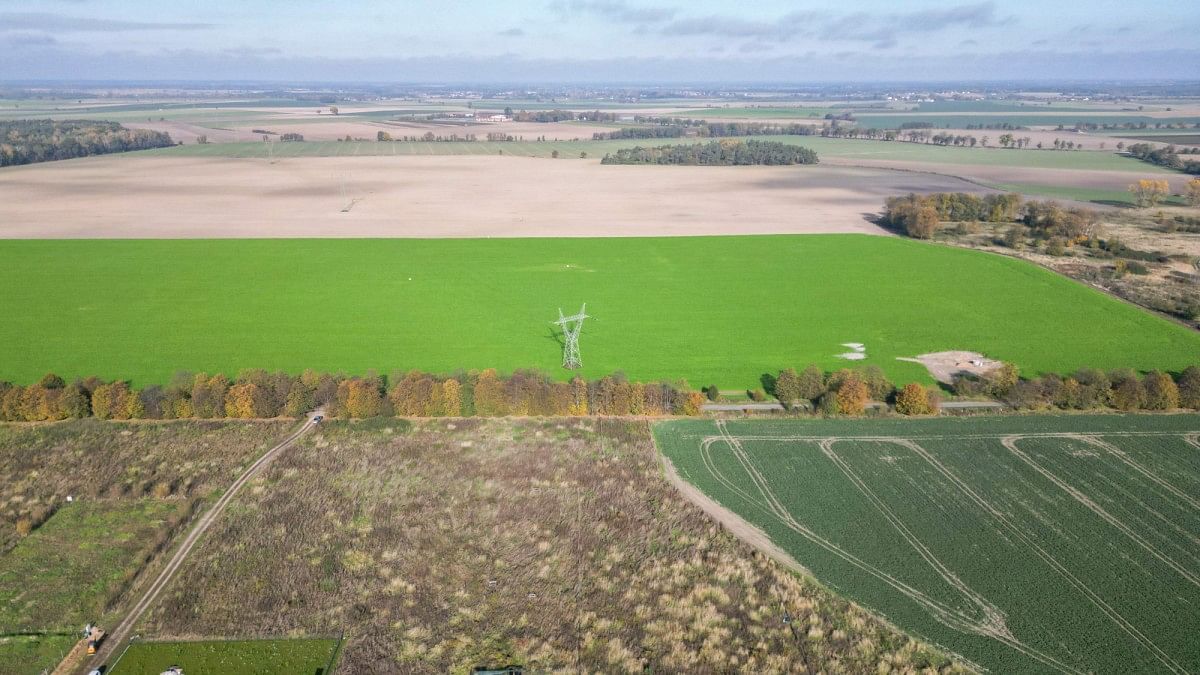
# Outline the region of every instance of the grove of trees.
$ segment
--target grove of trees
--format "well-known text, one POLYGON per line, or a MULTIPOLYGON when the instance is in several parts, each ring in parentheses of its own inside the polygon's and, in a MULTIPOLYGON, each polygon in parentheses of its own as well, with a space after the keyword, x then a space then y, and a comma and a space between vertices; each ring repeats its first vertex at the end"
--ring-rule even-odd
POLYGON ((718 166, 741 165, 779 165, 816 164, 818 160, 817 154, 809 148, 772 141, 739 141, 723 140, 704 143, 669 145, 654 147, 637 147, 619 150, 614 154, 606 154, 602 160, 602 164, 641 164, 718 166))
POLYGON ((176 145, 167 133, 155 131, 127 129, 113 122, 82 120, 0 120, 0 166, 9 166, 171 146, 176 145))

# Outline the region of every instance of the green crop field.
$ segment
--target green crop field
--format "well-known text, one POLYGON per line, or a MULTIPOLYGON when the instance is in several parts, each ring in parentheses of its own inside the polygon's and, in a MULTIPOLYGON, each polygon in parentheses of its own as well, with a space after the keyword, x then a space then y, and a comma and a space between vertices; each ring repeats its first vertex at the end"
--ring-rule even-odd
POLYGON ((153 547, 157 536, 164 528, 169 517, 179 515, 186 505, 179 500, 147 500, 133 501, 78 502, 66 505, 10 551, 0 556, 0 632, 15 631, 76 630, 89 621, 101 621, 105 616, 110 603, 153 547))
POLYGON ((164 384, 177 369, 232 373, 243 367, 360 372, 418 368, 441 373, 470 368, 537 368, 562 375, 560 345, 549 321, 586 303, 590 315, 580 343, 588 377, 622 370, 635 379, 681 378, 731 389, 757 386, 761 374, 813 362, 832 369, 850 364, 837 358, 846 342, 865 342, 867 359, 903 381, 928 378, 921 366, 895 359, 940 350, 970 349, 1015 362, 1027 373, 1092 367, 1178 370, 1200 359, 1200 334, 1028 263, 1002 256, 868 234, 668 238, 247 240, 10 240, 0 242, 0 345, 0 378, 28 384, 50 370, 68 378, 88 374, 164 384))
POLYGON ((658 445, 686 480, 760 528, 820 580, 899 625, 996 673, 1195 672, 1200 669, 1200 536, 1200 415, 1117 416, 1113 415, 845 421, 679 421, 656 425, 658 445))
MULTIPOLYGON (((274 143, 272 148, 262 142, 194 144, 114 155, 127 159, 150 156, 265 158, 272 152, 275 158, 298 157, 407 155, 506 155, 540 157, 551 157, 556 150, 563 159, 577 158, 585 151, 589 158, 596 159, 622 148, 698 142, 695 138, 677 139, 592 141, 437 142, 311 141, 295 143, 274 143)), ((755 138, 809 147, 821 156, 871 160, 900 160, 944 165, 952 164, 1064 169, 1128 171, 1147 173, 1176 173, 1129 157, 1098 151, 1009 150, 998 148, 968 148, 896 141, 879 141, 801 136, 763 136, 755 138)))
POLYGON ((666 116, 679 117, 686 117, 696 119, 742 119, 765 118, 773 119, 794 118, 805 119, 809 118, 819 121, 827 114, 845 112, 833 108, 821 107, 778 106, 780 107, 711 107, 682 109, 666 113, 666 116))
MULTIPOLYGON (((927 113, 870 113, 856 114, 857 125, 865 128, 894 129, 905 123, 928 122, 936 128, 964 129, 970 126, 1008 124, 1023 127, 1041 127, 1062 125, 1071 129, 1078 123, 1113 124, 1146 123, 1152 126, 1156 123, 1184 123, 1191 125, 1200 121, 1200 116, 1163 118, 1151 117, 1134 113, 1100 112, 1060 113, 1051 108, 1048 113, 1040 110, 1033 112, 957 114, 927 113)), ((1003 129, 976 129, 976 135, 987 133, 1003 133, 1003 129)))
POLYGON ((185 674, 258 675, 327 675, 333 672, 333 665, 340 639, 301 639, 227 640, 163 642, 157 641, 136 641, 123 653, 110 671, 111 675, 158 675, 171 666, 179 666, 185 674))
MULTIPOLYGON (((1005 184, 995 183, 988 186, 1001 190, 1020 193, 1027 196, 1054 199, 1072 200, 1117 206, 1126 206, 1131 208, 1135 206, 1135 201, 1131 193, 1126 190, 1113 190, 1032 184, 1005 184)), ((1187 204, 1183 198, 1173 195, 1164 199, 1162 203, 1169 205, 1183 206, 1187 204)))

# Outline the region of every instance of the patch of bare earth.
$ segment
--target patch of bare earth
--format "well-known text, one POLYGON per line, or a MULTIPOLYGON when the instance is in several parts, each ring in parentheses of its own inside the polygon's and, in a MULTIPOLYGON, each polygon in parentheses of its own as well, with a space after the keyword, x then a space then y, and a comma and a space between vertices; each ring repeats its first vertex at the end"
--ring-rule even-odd
POLYGON ((965 351, 943 351, 933 353, 923 354, 916 357, 898 359, 919 363, 926 367, 930 374, 938 381, 949 384, 953 382, 954 377, 958 375, 972 375, 980 378, 1001 366, 1002 362, 989 358, 977 352, 965 351))

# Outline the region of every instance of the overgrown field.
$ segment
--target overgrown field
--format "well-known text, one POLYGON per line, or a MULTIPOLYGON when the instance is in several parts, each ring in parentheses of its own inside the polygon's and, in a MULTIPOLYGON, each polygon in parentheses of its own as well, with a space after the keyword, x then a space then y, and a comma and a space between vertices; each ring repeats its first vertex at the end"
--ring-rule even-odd
POLYGON ((995 672, 1194 672, 1200 668, 1200 645, 1195 638, 1200 610, 1200 415, 1152 416, 1055 416, 897 421, 668 422, 655 428, 660 448, 687 480, 766 532, 821 580, 900 625, 995 672))
POLYGON ((184 528, 193 509, 204 507, 199 501, 225 487, 245 464, 281 436, 291 423, 233 423, 109 424, 90 420, 49 425, 0 425, 0 675, 27 675, 55 666, 78 639, 77 631, 89 620, 108 627, 147 578, 138 571, 170 545, 172 537, 184 528), (33 528, 26 537, 21 534, 25 527, 33 528))
POLYGON ((0 242, 0 341, 8 347, 0 358, 0 378, 29 383, 51 370, 66 378, 90 375, 164 384, 177 369, 233 374, 242 368, 363 372, 371 368, 451 372, 457 369, 534 367, 563 376, 560 341, 549 322, 586 302, 590 316, 580 339, 586 378, 623 370, 635 381, 686 378, 695 386, 758 387, 760 375, 812 362, 836 370, 845 342, 864 342, 868 359, 900 382, 929 379, 922 367, 895 359, 935 351, 965 348, 1017 363, 1025 372, 1070 372, 1080 367, 1182 370, 1200 356, 1200 335, 1022 261, 895 238, 853 235, 739 237, 461 240, 77 240, 0 242), (71 269, 72 274, 45 275, 46 269, 71 269))
POLYGON ((476 666, 524 665, 531 672, 796 672, 887 672, 912 668, 954 669, 945 657, 889 629, 860 610, 753 553, 681 498, 661 476, 648 427, 645 422, 554 420, 429 421, 412 427, 398 420, 324 424, 270 465, 237 499, 195 551, 138 629, 143 636, 325 634, 345 630, 340 672, 468 672, 476 666))
POLYGON ((123 653, 110 671, 114 675, 158 675, 173 665, 178 666, 186 673, 233 675, 329 675, 333 670, 332 666, 339 639, 266 639, 262 640, 221 640, 172 642, 136 641, 123 653))

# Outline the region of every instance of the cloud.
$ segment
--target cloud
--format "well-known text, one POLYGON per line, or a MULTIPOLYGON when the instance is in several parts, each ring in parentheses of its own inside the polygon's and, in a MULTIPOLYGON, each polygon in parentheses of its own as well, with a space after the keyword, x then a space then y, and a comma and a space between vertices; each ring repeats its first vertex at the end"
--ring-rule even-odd
POLYGON ((0 34, 0 43, 13 46, 22 47, 30 47, 54 45, 58 42, 53 36, 43 33, 30 33, 16 32, 12 33, 0 34))
POLYGON ((520 37, 525 35, 525 31, 522 29, 517 27, 513 27, 505 30, 499 31, 496 35, 507 37, 520 37))
POLYGON ((203 30, 213 28, 214 24, 196 23, 146 22, 75 17, 43 12, 0 12, 0 27, 9 30, 29 30, 50 33, 79 32, 113 32, 175 30, 203 30))
POLYGON ((979 28, 1003 25, 1013 20, 997 18, 994 3, 989 1, 943 8, 900 13, 876 14, 860 12, 842 14, 814 11, 788 13, 773 20, 753 21, 725 15, 713 15, 675 20, 663 26, 660 32, 667 36, 711 36, 725 38, 753 38, 766 42, 786 42, 802 37, 813 37, 826 41, 852 41, 871 42, 876 49, 888 49, 896 46, 900 37, 906 34, 935 32, 958 27, 979 28))
POLYGON ((575 15, 589 14, 620 23, 656 23, 669 20, 677 14, 678 9, 674 7, 651 7, 637 8, 629 6, 624 0, 555 0, 548 5, 552 11, 565 18, 575 15))
POLYGON ((255 47, 243 46, 241 47, 221 49, 221 54, 246 58, 262 57, 267 56, 277 56, 283 53, 281 49, 270 47, 255 47))

